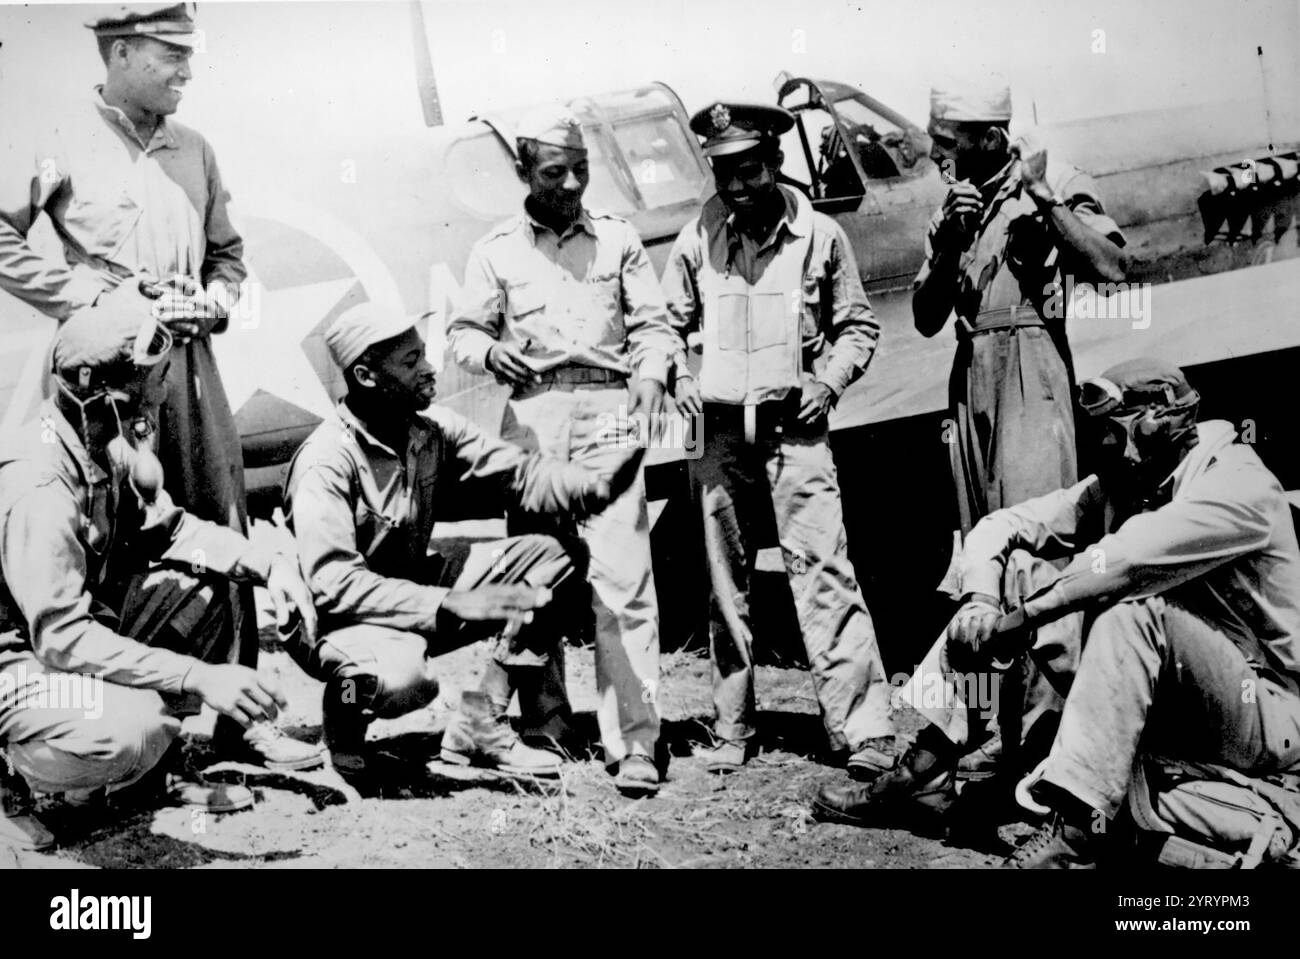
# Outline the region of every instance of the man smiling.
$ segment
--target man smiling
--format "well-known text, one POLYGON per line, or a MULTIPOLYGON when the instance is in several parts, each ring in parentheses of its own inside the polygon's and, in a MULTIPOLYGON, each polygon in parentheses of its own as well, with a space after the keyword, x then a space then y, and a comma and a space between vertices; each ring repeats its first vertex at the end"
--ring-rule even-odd
POLYGON ((285 505, 303 568, 323 624, 319 644, 291 644, 291 651, 308 672, 326 683, 323 704, 325 738, 336 770, 355 779, 374 779, 365 737, 371 720, 414 712, 431 702, 439 690, 432 659, 483 638, 491 644, 479 689, 466 692, 442 739, 442 761, 524 775, 556 776, 562 767, 556 754, 524 745, 505 715, 517 693, 523 729, 544 738, 566 725, 569 712, 559 635, 574 610, 574 566, 560 544, 549 536, 527 535, 471 545, 439 541, 437 552, 429 550, 434 521, 451 515, 470 489, 506 507, 580 520, 599 512, 633 484, 644 450, 625 450, 608 474, 533 453, 487 435, 456 413, 433 404, 437 380, 412 319, 368 302, 345 312, 328 330, 325 343, 344 376, 348 391, 333 416, 320 425, 295 456, 286 485, 285 505))
MULTIPOLYGON (((14 139, 23 144, 17 157, 0 166, 0 287, 62 323, 90 306, 129 277, 146 277, 162 294, 147 307, 176 337, 156 439, 169 493, 178 505, 199 517, 244 532, 247 525, 241 443, 214 358, 210 336, 222 332, 246 271, 242 262, 243 242, 227 217, 227 197, 211 146, 196 132, 171 120, 190 78, 190 55, 199 42, 192 3, 106 7, 104 15, 90 21, 106 71, 105 80, 85 103, 46 128, 14 139), (28 242, 28 233, 44 212, 63 246, 63 258, 45 256, 28 242)), ((218 726, 220 743, 280 769, 302 769, 321 764, 317 750, 261 729, 241 744, 232 725, 218 726)), ((236 661, 251 667, 257 662, 257 632, 250 586, 230 586, 236 661)))
MULTIPOLYGON (((458 363, 474 372, 489 372, 513 388, 501 434, 522 446, 598 468, 621 459, 620 441, 603 426, 639 413, 655 423, 663 412, 669 361, 676 344, 653 268, 635 228, 621 217, 585 209, 581 200, 590 180, 588 153, 579 121, 567 108, 552 104, 525 117, 517 128, 518 175, 530 190, 520 214, 491 230, 470 252, 461 304, 448 325, 448 340, 458 363)), ((653 760, 660 727, 655 701, 659 678, 658 608, 651 559, 648 515, 643 481, 640 477, 624 497, 565 536, 583 546, 593 593, 599 726, 608 766, 617 769, 617 785, 626 794, 651 794, 659 788, 660 774, 653 760)))

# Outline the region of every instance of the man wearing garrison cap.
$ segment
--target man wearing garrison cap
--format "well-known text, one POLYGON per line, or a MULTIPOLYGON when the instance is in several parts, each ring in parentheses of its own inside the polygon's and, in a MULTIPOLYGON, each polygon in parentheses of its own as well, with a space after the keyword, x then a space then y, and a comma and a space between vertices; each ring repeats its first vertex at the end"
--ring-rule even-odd
MULTIPOLYGON (((266 585, 282 622, 296 609, 308 634, 314 633, 315 613, 295 561, 252 543, 231 529, 200 519, 174 505, 150 445, 173 351, 173 335, 135 301, 141 294, 129 282, 102 296, 96 306, 77 311, 58 331, 52 352, 56 394, 42 406, 40 420, 0 440, 0 775, 0 844, 38 847, 51 839, 30 813, 30 789, 78 801, 135 783, 154 769, 153 787, 166 787, 172 800, 218 813, 252 806, 254 794, 243 786, 197 782, 180 776, 180 717, 197 713, 201 702, 242 727, 266 727, 287 702, 276 681, 230 659, 229 604, 219 601, 229 579, 266 585), (50 694, 75 689, 71 699, 50 694)), ((321 764, 317 748, 299 743, 305 755, 321 764)))
POLYGON ((777 183, 782 160, 779 137, 794 125, 790 113, 774 107, 717 102, 696 113, 690 122, 713 166, 717 192, 682 230, 669 255, 662 278, 671 320, 678 333, 677 390, 689 412, 703 412, 706 443, 697 469, 713 595, 712 653, 717 747, 703 752, 708 768, 722 773, 742 766, 753 753, 755 712, 753 633, 750 602, 754 574, 778 572, 788 577, 833 760, 847 763, 855 775, 869 778, 892 766, 894 749, 888 686, 869 613, 848 555, 840 495, 828 438, 828 413, 841 393, 866 370, 880 332, 866 297, 847 236, 833 220, 814 211, 806 197, 777 183), (698 332, 703 348, 698 388, 686 366, 685 337, 698 332))
MULTIPOLYGON (((1072 403, 1073 373, 1066 335, 1062 292, 1067 276, 1076 284, 1122 281, 1122 233, 1105 211, 1093 180, 1058 156, 1032 145, 1032 139, 1011 140, 1008 131, 1012 108, 1010 88, 1002 78, 986 75, 937 83, 931 92, 931 156, 950 188, 925 235, 925 260, 915 281, 912 307, 916 329, 927 337, 937 334, 955 313, 957 345, 948 396, 955 427, 949 448, 963 536, 987 513, 1073 483, 1077 477, 1077 454, 1072 403)), ((983 757, 1004 748, 1005 766, 1015 767, 1021 738, 1031 735, 1027 725, 1017 731, 1021 709, 1014 704, 1029 696, 1024 717, 1054 716, 1060 701, 1033 671, 1023 679, 1028 694, 1015 693, 1019 678, 1003 686, 1003 725, 1010 736, 992 741, 983 757)))
MULTIPOLYGON (((243 243, 227 215, 228 199, 211 146, 200 134, 172 120, 190 77, 190 56, 200 44, 193 3, 105 5, 89 23, 106 69, 106 79, 70 115, 55 118, 29 142, 15 145, 24 162, 0 165, 0 287, 62 323, 129 278, 148 278, 162 294, 143 306, 170 327, 176 339, 156 440, 170 494, 186 511, 243 532, 247 525, 241 443, 214 358, 211 336, 222 333, 247 271, 242 263, 243 243), (26 239, 41 212, 50 218, 63 245, 63 258, 43 257, 26 239)), ((231 626, 239 635, 231 654, 246 666, 257 664, 257 625, 251 589, 241 584, 230 588, 231 626)), ((253 762, 266 759, 266 743, 240 742, 235 726, 223 721, 216 735, 222 751, 248 752, 253 762)), ((318 757, 279 755, 273 762, 319 761, 318 757)))
MULTIPOLYGON (((620 457, 618 443, 601 428, 607 423, 641 413, 653 424, 663 412, 669 365, 676 346, 654 270, 634 226, 618 216, 586 209, 581 202, 591 174, 581 125, 570 109, 556 104, 530 113, 517 126, 518 175, 530 191, 520 213, 489 231, 470 252, 461 300, 448 325, 448 341, 458 363, 472 372, 488 372, 512 389, 502 435, 526 447, 600 466, 620 457)), ((616 785, 630 795, 656 792, 661 775, 654 761, 659 730, 655 696, 658 685, 659 622, 643 481, 639 478, 624 498, 568 533, 581 541, 592 591, 599 703, 597 715, 607 766, 617 769, 616 785)))
POLYGON ((914 284, 913 312, 917 329, 931 337, 956 313, 958 346, 951 386, 951 402, 957 422, 957 440, 951 447, 963 533, 990 511, 1073 482, 1077 471, 1070 389, 1072 378, 1059 298, 1052 285, 1068 273, 1078 282, 1121 281, 1120 248, 1124 240, 1115 222, 1104 214, 1093 180, 1063 160, 1008 136, 1012 102, 1008 85, 994 77, 938 84, 931 93, 932 157, 951 189, 925 234, 925 261, 914 284))
POLYGON ((439 692, 431 659, 479 639, 489 640, 492 652, 478 690, 466 691, 442 739, 443 761, 486 766, 516 774, 555 776, 561 767, 556 753, 526 745, 510 726, 506 710, 517 692, 524 731, 555 739, 563 735, 569 713, 560 640, 583 600, 571 558, 553 537, 528 535, 469 546, 443 543, 432 556, 428 552, 434 520, 457 515, 457 503, 475 491, 495 506, 582 520, 602 510, 633 482, 643 450, 627 449, 602 472, 526 450, 488 435, 452 411, 431 404, 437 384, 414 320, 369 302, 343 313, 326 333, 326 345, 344 374, 347 391, 336 412, 315 430, 293 459, 286 484, 285 509, 322 625, 319 643, 291 642, 290 650, 305 670, 324 682, 324 735, 336 770, 363 780, 374 771, 365 750, 366 727, 374 717, 394 717, 426 706, 439 692))
MULTIPOLYGON (((1115 831, 1107 827, 1129 794, 1134 760, 1141 753, 1226 767, 1253 777, 1300 769, 1300 553, 1290 508, 1279 482, 1225 420, 1196 422, 1200 397, 1176 365, 1139 357, 1080 384, 1081 431, 1098 471, 1078 483, 987 514, 967 536, 958 562, 960 587, 968 597, 926 663, 945 658, 954 670, 998 669, 1027 654, 1068 694, 1050 753, 1026 785, 1031 803, 1048 806, 1053 819, 1015 852, 1011 864, 1032 869, 1095 862, 1115 831)), ((896 770, 865 786, 828 786, 813 804, 819 818, 859 825, 881 825, 920 802, 935 806, 950 789, 960 746, 974 731, 967 710, 944 708, 932 691, 947 678, 920 667, 912 704, 930 720, 896 770)))

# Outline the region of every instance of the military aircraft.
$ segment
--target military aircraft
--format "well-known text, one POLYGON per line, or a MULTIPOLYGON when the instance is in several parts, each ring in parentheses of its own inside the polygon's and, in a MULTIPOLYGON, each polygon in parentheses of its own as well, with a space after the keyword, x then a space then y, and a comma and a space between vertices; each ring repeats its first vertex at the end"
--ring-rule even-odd
MULTIPOLYGON (((427 47, 416 41, 416 64, 426 129, 338 145, 322 137, 313 166, 268 172, 264 183, 240 183, 233 212, 246 239, 251 282, 227 333, 214 340, 228 396, 240 428, 252 510, 266 516, 273 508, 289 457, 341 393, 341 376, 327 357, 322 333, 340 312, 365 299, 384 300, 420 316, 433 359, 443 366, 443 324, 456 296, 469 248, 490 226, 516 211, 525 191, 514 172, 513 125, 523 111, 485 112, 463 123, 443 124, 427 47), (383 176, 343 187, 349 169, 383 169, 383 176)), ((1098 118, 1039 129, 1042 143, 1095 176, 1108 208, 1127 235, 1134 287, 1079 301, 1069 321, 1076 368, 1082 376, 1136 353, 1158 354, 1188 366, 1208 397, 1207 412, 1226 414, 1246 430, 1290 489, 1300 487, 1300 437, 1290 417, 1287 373, 1300 355, 1300 260, 1295 258, 1300 129, 1294 111, 1255 101, 1098 118)), ((880 348, 866 376, 843 397, 832 419, 853 556, 882 636, 933 636, 919 612, 946 568, 956 512, 948 474, 945 385, 954 342, 945 334, 925 340, 912 328, 909 285, 921 262, 923 229, 945 192, 923 128, 850 84, 782 73, 775 80, 775 100, 798 118, 784 145, 787 178, 846 229, 883 329, 880 348), (911 535, 881 537, 877 517, 884 511, 911 535)), ((587 132, 592 172, 587 204, 623 215, 635 224, 658 270, 673 239, 713 190, 709 168, 688 125, 690 113, 670 86, 658 82, 580 97, 569 102, 587 132)), ((685 462, 678 451, 659 450, 652 458, 647 480, 655 516, 656 558, 666 635, 697 633, 706 593, 685 462)), ((0 426, 14 426, 35 415, 53 323, 1 293, 6 320, 0 334, 0 426)), ((440 400, 495 431, 506 396, 501 386, 446 363, 439 384, 440 400)))

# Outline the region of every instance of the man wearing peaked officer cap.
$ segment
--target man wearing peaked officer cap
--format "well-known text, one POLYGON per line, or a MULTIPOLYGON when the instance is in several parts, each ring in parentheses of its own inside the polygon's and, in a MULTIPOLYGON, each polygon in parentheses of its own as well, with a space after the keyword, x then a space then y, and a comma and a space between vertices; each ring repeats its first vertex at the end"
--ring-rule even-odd
MULTIPOLYGON (((213 354, 212 336, 222 334, 244 278, 243 242, 227 215, 228 196, 211 147, 197 132, 172 120, 191 76, 189 60, 201 40, 192 3, 104 6, 90 23, 106 72, 105 80, 70 114, 53 118, 24 152, 33 158, 31 166, 9 165, 0 171, 0 287, 62 323, 117 290, 144 283, 151 296, 132 295, 141 314, 158 318, 175 337, 155 438, 169 494, 188 512, 243 532, 247 527, 241 442, 213 354), (45 257, 28 242, 28 233, 43 212, 53 220, 65 250, 62 257, 45 257)), ((214 738, 220 751, 295 770, 321 762, 318 752, 286 739, 266 740, 260 728, 247 736, 223 719, 214 738)), ((257 630, 252 590, 243 583, 226 588, 230 628, 238 634, 230 654, 245 666, 256 666, 257 630)))
POLYGON ((813 210, 806 196, 777 183, 781 164, 780 136, 794 124, 790 113, 774 107, 716 102, 697 112, 690 122, 713 166, 717 192, 677 237, 662 276, 671 321, 678 333, 676 368, 679 396, 692 416, 702 412, 707 443, 695 471, 701 490, 713 599, 712 655, 718 748, 703 752, 708 768, 721 773, 742 766, 752 754, 755 731, 753 631, 749 599, 756 574, 778 572, 788 575, 832 756, 866 778, 891 767, 895 753, 887 683, 871 619, 847 552, 840 496, 828 439, 828 415, 839 395, 866 370, 880 332, 860 281, 847 235, 833 220, 813 210), (698 331, 704 344, 697 388, 686 362, 685 338, 698 331))
POLYGON ((710 158, 743 152, 763 143, 779 143, 779 137, 792 128, 794 117, 782 108, 755 104, 716 104, 698 112, 691 118, 690 129, 703 140, 702 148, 705 156, 710 158))
MULTIPOLYGON (((948 397, 956 429, 949 450, 963 536, 988 512, 1070 485, 1078 476, 1072 399, 1073 376, 1066 337, 1062 291, 1068 277, 1074 284, 1123 280, 1120 249, 1125 239, 1105 211, 1092 177, 1035 145, 1033 134, 1013 140, 1008 132, 1013 109, 1010 86, 997 74, 977 74, 938 81, 931 91, 931 154, 950 190, 926 230, 924 262, 914 282, 912 310, 917 331, 928 337, 937 334, 955 313, 957 344, 948 397)), ((1003 763, 1013 782, 1020 743, 1032 731, 1021 726, 1018 702, 1029 696, 1022 715, 1054 716, 1060 702, 1041 677, 1032 674, 1024 678, 1025 695, 1014 677, 1003 685, 1003 763)))
POLYGON ((152 4, 118 5, 108 8, 111 12, 87 22, 86 26, 94 31, 98 38, 130 37, 145 37, 181 47, 194 48, 201 42, 195 23, 196 3, 178 3, 174 4, 152 4))
POLYGON ((642 450, 629 450, 608 474, 526 451, 488 435, 454 412, 433 404, 436 380, 415 322, 395 309, 367 302, 344 312, 326 333, 327 348, 344 373, 347 390, 335 413, 317 428, 294 457, 286 484, 285 509, 323 626, 319 643, 291 642, 290 651, 307 672, 326 683, 323 706, 325 738, 336 769, 354 778, 371 772, 365 750, 366 729, 372 718, 397 716, 426 706, 439 692, 432 661, 444 653, 480 639, 489 640, 492 654, 478 690, 466 691, 441 741, 443 762, 482 765, 517 774, 556 776, 562 763, 554 752, 527 746, 511 727, 506 710, 517 692, 525 732, 556 739, 563 736, 569 715, 560 639, 580 606, 574 564, 561 545, 550 536, 526 535, 466 547, 449 545, 427 554, 435 519, 458 514, 457 505, 474 489, 499 514, 506 507, 582 520, 600 511, 630 485, 639 468, 642 450))
MULTIPOLYGON (((656 428, 663 413, 671 358, 676 346, 653 267, 635 228, 623 218, 585 208, 581 202, 591 175, 580 123, 568 106, 552 104, 524 116, 517 127, 518 175, 529 189, 520 213, 489 231, 471 250, 460 301, 448 325, 448 343, 458 363, 473 372, 489 372, 512 390, 502 429, 503 437, 534 450, 583 461, 600 470, 623 458, 622 440, 604 427, 644 416, 656 428)), ((638 478, 627 494, 605 511, 564 534, 586 562, 592 591, 599 704, 597 715, 607 765, 616 772, 616 786, 627 793, 648 794, 658 789, 661 774, 654 761, 660 728, 654 697, 659 682, 659 625, 643 479, 638 478)))
MULTIPOLYGON (((0 696, 0 796, 6 817, 0 821, 0 844, 39 846, 50 838, 30 816, 30 790, 87 799, 91 794, 130 785, 157 767, 172 800, 219 813, 252 806, 252 792, 244 787, 189 781, 178 775, 176 743, 183 716, 196 714, 201 703, 248 729, 267 725, 287 703, 276 682, 230 659, 229 605, 221 601, 227 580, 266 585, 283 624, 295 609, 309 634, 316 628, 312 603, 294 561, 252 543, 230 528, 202 520, 174 505, 148 441, 173 348, 170 332, 125 298, 133 284, 124 284, 91 308, 80 310, 59 328, 52 360, 58 391, 42 407, 40 420, 0 443, 0 689, 23 690, 19 696, 0 696), (74 711, 45 700, 43 690, 73 688, 82 679, 87 686, 74 711)), ((298 742, 304 754, 320 762, 317 749, 298 742)))

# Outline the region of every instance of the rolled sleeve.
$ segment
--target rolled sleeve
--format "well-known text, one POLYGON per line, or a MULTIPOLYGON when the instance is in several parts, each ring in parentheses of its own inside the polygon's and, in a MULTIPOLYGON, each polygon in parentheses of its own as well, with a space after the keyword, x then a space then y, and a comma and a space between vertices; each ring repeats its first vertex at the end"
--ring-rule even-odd
POLYGON ((1056 192, 1062 200, 1083 224, 1122 247, 1127 242, 1115 219, 1105 213, 1096 184, 1091 176, 1081 171, 1073 170, 1056 192))

